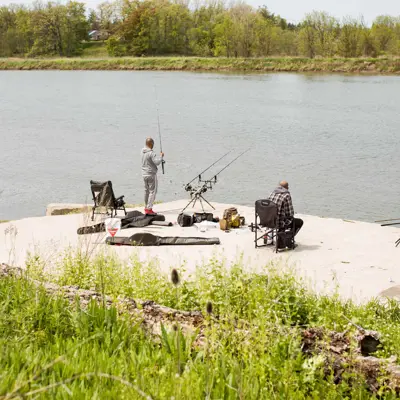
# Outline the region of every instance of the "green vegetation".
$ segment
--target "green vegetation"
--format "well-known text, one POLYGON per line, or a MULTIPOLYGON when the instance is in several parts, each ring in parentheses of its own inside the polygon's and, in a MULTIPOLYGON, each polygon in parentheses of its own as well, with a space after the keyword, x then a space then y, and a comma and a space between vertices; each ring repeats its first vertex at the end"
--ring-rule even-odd
POLYGON ((82 44, 82 51, 80 55, 80 57, 87 58, 103 58, 103 59, 108 57, 108 53, 107 48, 105 43, 101 42, 85 42, 83 43, 82 44))
POLYGON ((281 56, 319 58, 339 57, 344 58, 394 56, 400 56, 400 17, 383 15, 377 17, 371 26, 367 26, 362 19, 345 18, 340 21, 324 12, 315 11, 306 15, 299 24, 291 24, 283 17, 273 14, 266 6, 256 9, 244 3, 237 3, 227 6, 220 2, 198 2, 190 7, 188 3, 174 0, 128 0, 123 2, 115 1, 101 3, 97 10, 91 10, 86 17, 84 2, 69 1, 64 5, 53 2, 46 3, 36 2, 31 6, 13 5, 0 7, 0 57, 70 57, 85 54, 91 57, 105 57, 103 45, 93 45, 86 43, 95 37, 88 34, 95 29, 98 35, 97 39, 106 40, 107 56, 187 56, 241 58, 281 56))
POLYGON ((106 309, 91 302, 83 311, 77 302, 72 306, 59 296, 50 296, 23 278, 0 278, 0 395, 4 399, 28 398, 51 399, 71 398, 78 399, 142 398, 163 399, 243 398, 248 399, 346 399, 397 398, 387 388, 383 379, 379 393, 369 393, 366 382, 351 366, 351 348, 347 370, 337 383, 333 374, 326 373, 323 357, 306 355, 302 348, 302 330, 316 326, 341 332, 356 329, 348 321, 382 332, 382 347, 376 356, 400 355, 400 308, 396 302, 381 305, 375 300, 364 306, 340 301, 337 296, 318 296, 308 292, 292 274, 270 265, 260 274, 248 271, 240 260, 228 270, 222 261, 214 259, 199 267, 194 275, 182 279, 184 268, 179 269, 180 282, 174 287, 169 276, 162 274, 156 263, 141 264, 136 257, 124 264, 110 253, 105 253, 91 260, 81 251, 68 250, 63 256, 55 272, 48 274, 44 261, 37 255, 32 255, 27 262, 27 277, 66 285, 77 285, 83 289, 91 288, 115 298, 120 295, 147 300, 184 310, 208 310, 204 331, 204 346, 195 345, 193 336, 182 333, 178 322, 175 329, 162 329, 159 341, 144 331, 138 318, 118 313, 115 308, 106 309))
POLYGON ((30 59, 0 59, 0 70, 120 70, 124 71, 135 70, 212 71, 230 72, 277 72, 281 71, 290 72, 328 72, 351 73, 369 73, 398 74, 400 70, 400 59, 319 59, 297 58, 263 58, 255 59, 227 58, 163 57, 139 58, 77 59, 48 59, 44 60, 30 59))

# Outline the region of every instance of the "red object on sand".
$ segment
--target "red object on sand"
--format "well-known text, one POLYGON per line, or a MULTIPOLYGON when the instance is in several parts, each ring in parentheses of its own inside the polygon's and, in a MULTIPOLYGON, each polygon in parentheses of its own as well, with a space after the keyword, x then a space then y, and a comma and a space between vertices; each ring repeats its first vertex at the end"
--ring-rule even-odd
POLYGON ((118 228, 112 228, 108 229, 108 230, 112 237, 114 237, 117 232, 118 232, 118 228))

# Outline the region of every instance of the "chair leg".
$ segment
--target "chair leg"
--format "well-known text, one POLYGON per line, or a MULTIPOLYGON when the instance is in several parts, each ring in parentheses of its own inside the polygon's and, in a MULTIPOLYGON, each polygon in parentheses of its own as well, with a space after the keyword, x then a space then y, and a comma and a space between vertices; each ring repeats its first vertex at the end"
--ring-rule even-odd
POLYGON ((279 236, 279 232, 277 228, 276 230, 276 237, 275 235, 276 239, 275 248, 275 253, 278 253, 279 236))
POLYGON ((255 236, 255 248, 259 247, 257 245, 257 233, 258 227, 257 218, 257 214, 255 211, 255 230, 254 228, 255 236))
POLYGON ((91 217, 92 221, 94 221, 94 217, 95 207, 93 207, 92 210, 92 219, 91 217))

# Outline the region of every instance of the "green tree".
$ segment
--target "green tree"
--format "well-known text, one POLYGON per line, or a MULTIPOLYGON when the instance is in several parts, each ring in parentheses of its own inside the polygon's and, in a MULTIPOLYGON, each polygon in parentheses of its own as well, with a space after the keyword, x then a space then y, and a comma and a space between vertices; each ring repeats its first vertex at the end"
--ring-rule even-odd
POLYGON ((361 53, 363 56, 370 57, 376 57, 378 52, 378 44, 375 38, 372 33, 371 29, 367 27, 363 19, 362 19, 360 24, 361 34, 361 53))
POLYGON ((204 56, 211 56, 215 54, 215 39, 216 33, 215 29, 219 15, 223 14, 224 10, 221 4, 211 4, 208 6, 203 5, 195 9, 193 13, 192 20, 193 26, 190 30, 190 47, 192 52, 197 55, 204 56))
POLYGON ((304 55, 310 58, 314 58, 317 54, 317 32, 313 25, 311 25, 307 20, 303 22, 298 35, 298 44, 299 52, 304 55))
POLYGON ((88 23, 91 30, 99 30, 100 28, 100 20, 95 10, 90 10, 88 18, 88 23))
POLYGON ((120 22, 119 5, 116 0, 115 2, 106 1, 99 4, 97 8, 97 23, 98 29, 105 31, 110 34, 113 34, 118 28, 120 22))
POLYGON ((339 25, 335 18, 324 12, 313 11, 312 13, 307 14, 302 24, 302 28, 299 35, 299 41, 302 53, 307 55, 312 58, 317 55, 325 57, 326 56, 333 56, 336 50, 336 40, 339 33, 339 25))
POLYGON ((78 54, 81 50, 81 41, 87 38, 88 24, 85 15, 85 8, 83 3, 69 1, 65 6, 49 2, 44 8, 40 7, 34 11, 32 16, 33 30, 35 39, 30 54, 31 56, 44 55, 72 56, 78 54))
POLYGON ((234 33, 234 24, 231 17, 228 13, 219 16, 218 21, 215 26, 214 30, 215 36, 215 47, 214 54, 217 56, 221 56, 230 57, 237 56, 237 51, 235 54, 234 33))
POLYGON ((277 45, 278 51, 279 54, 287 56, 296 56, 300 53, 298 52, 297 39, 297 32, 291 29, 287 29, 281 32, 280 32, 277 39, 278 41, 277 45))
POLYGON ((15 35, 13 33, 16 28, 16 16, 14 11, 8 7, 4 6, 0 8, 0 56, 5 57, 12 56, 15 51, 15 47, 13 43, 13 38, 11 37, 15 35))
POLYGON ((330 57, 337 55, 348 57, 387 55, 400 55, 400 17, 378 16, 370 29, 363 21, 346 18, 340 24, 335 18, 324 12, 314 11, 306 15, 299 25, 288 23, 286 19, 273 13, 265 6, 256 9, 239 0, 227 6, 223 0, 197 0, 189 5, 189 0, 112 0, 103 2, 86 16, 84 3, 69 0, 64 4, 52 1, 46 2, 39 0, 28 6, 9 5, 0 7, 0 56, 78 56, 82 49, 82 41, 88 40, 88 31, 94 29, 108 32, 111 36, 107 43, 108 53, 113 56, 133 55, 138 56, 150 56, 163 54, 238 57, 257 57, 275 55, 302 55, 312 58, 319 56, 330 57))
POLYGON ((348 58, 351 57, 359 57, 362 53, 362 28, 361 24, 357 20, 350 18, 345 18, 342 25, 341 30, 339 37, 338 44, 338 52, 340 56, 348 58))
POLYGON ((281 28, 276 27, 273 22, 260 16, 257 16, 255 22, 255 35, 254 48, 253 53, 257 56, 270 56, 278 51, 279 39, 279 33, 281 32, 281 28))
POLYGON ((156 2, 147 0, 141 1, 135 0, 124 9, 123 16, 123 20, 116 34, 127 44, 127 52, 134 55, 181 54, 189 54, 190 50, 190 29, 192 25, 190 13, 186 5, 171 3, 167 1, 162 1, 156 2))
POLYGON ((233 6, 223 15, 221 17, 215 28, 215 42, 216 44, 215 55, 224 55, 227 57, 251 57, 254 52, 254 43, 256 40, 256 14, 252 8, 242 3, 236 4, 238 5, 233 6))
POLYGON ((375 20, 372 26, 371 32, 372 36, 378 44, 378 50, 382 53, 386 53, 390 51, 396 44, 397 39, 396 36, 396 25, 398 24, 398 20, 390 16, 385 15, 383 16, 378 16, 375 20))

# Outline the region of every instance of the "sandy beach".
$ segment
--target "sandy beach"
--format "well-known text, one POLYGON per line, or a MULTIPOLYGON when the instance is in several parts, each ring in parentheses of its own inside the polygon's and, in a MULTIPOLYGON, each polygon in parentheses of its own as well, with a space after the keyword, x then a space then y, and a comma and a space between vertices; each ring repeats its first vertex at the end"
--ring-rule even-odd
MULTIPOLYGON (((395 248, 395 242, 400 236, 400 229, 395 227, 382 227, 376 224, 306 215, 295 215, 304 220, 304 226, 296 238, 298 246, 294 251, 287 251, 276 254, 271 246, 255 249, 254 236, 247 225, 254 221, 254 208, 239 205, 212 203, 216 210, 206 209, 221 218, 224 209, 235 206, 246 221, 246 226, 226 233, 217 228, 211 228, 205 232, 200 232, 196 226, 182 228, 176 223, 178 214, 187 203, 187 199, 173 202, 159 204, 155 210, 175 225, 171 227, 150 226, 143 228, 123 229, 119 236, 129 236, 138 232, 148 232, 161 236, 181 236, 214 237, 220 238, 221 245, 201 246, 167 246, 151 247, 109 246, 104 245, 106 233, 78 235, 77 228, 101 221, 105 217, 98 214, 94 223, 87 214, 58 215, 28 218, 0 224, 0 262, 11 263, 24 267, 28 252, 41 255, 50 269, 63 251, 70 247, 87 249, 92 255, 105 250, 116 253, 123 261, 135 255, 143 262, 158 262, 163 271, 168 272, 171 268, 184 266, 186 273, 193 272, 197 266, 203 265, 213 258, 225 260, 227 267, 243 256, 243 262, 250 268, 262 271, 265 266, 272 262, 283 268, 294 268, 297 274, 305 279, 310 288, 320 293, 332 293, 337 289, 342 298, 350 298, 358 302, 363 302, 378 295, 383 291, 400 284, 400 269, 398 268, 400 247, 395 248)), ((191 211, 198 210, 197 206, 186 210, 191 211)), ((397 290, 391 289, 392 295, 397 290)))

